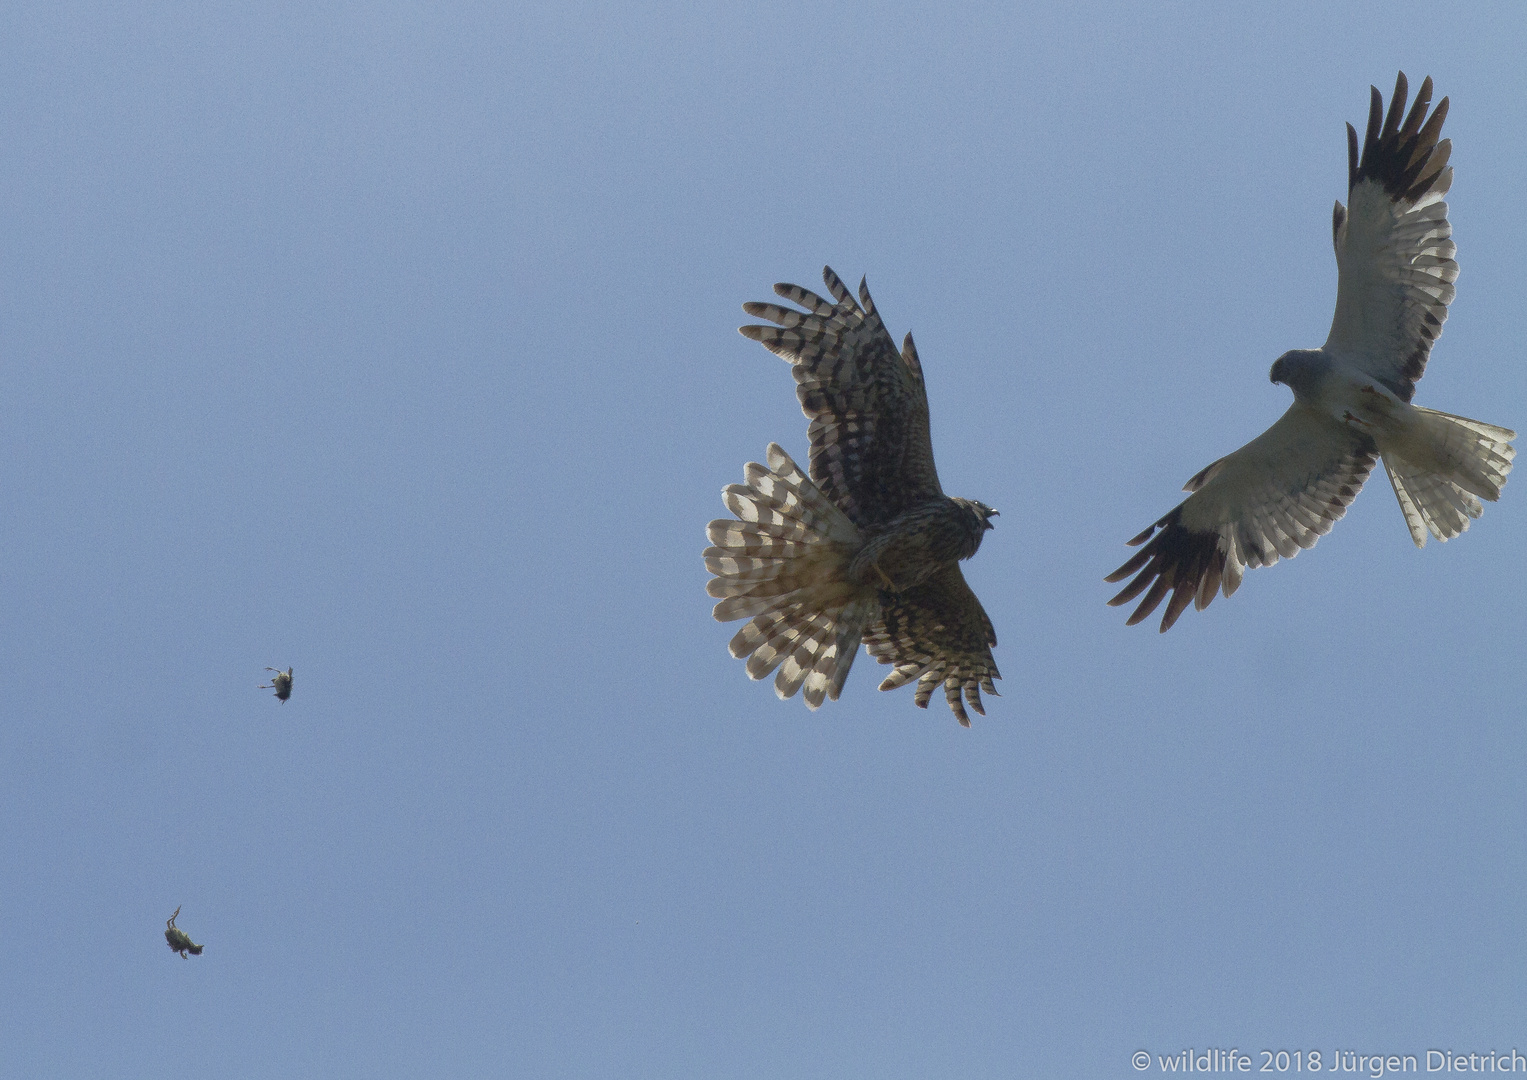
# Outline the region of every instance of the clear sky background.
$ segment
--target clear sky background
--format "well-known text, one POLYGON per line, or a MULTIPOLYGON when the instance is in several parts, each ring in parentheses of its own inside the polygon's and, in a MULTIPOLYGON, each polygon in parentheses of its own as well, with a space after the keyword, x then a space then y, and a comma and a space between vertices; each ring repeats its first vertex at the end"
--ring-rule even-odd
POLYGON ((63 3, 10 3, 0 19, 0 710, 0 1076, 1126 1077, 1136 1049, 1527 1050, 1525 491, 1515 482, 1464 538, 1416 552, 1381 474, 1316 549, 1264 571, 1163 636, 1104 605, 1127 539, 1179 502, 1182 481, 1266 428, 1290 400, 1266 375, 1277 354, 1324 341, 1335 297, 1330 204, 1346 197, 1345 130, 1401 69, 1450 96, 1459 292, 1417 402, 1527 431, 1523 314, 1527 11, 1517 5, 1182 4, 634 6, 625 4, 63 3), (771 439, 804 456, 806 430, 787 365, 735 332, 779 280, 816 286, 823 263, 870 285, 893 334, 917 332, 943 485, 1002 511, 966 574, 998 627, 1002 693, 971 729, 875 686, 884 671, 862 655, 841 699, 813 713, 748 680, 705 593, 704 526, 771 439), (184 962, 164 948, 162 925, 174 908, 206 954, 184 962), (290 703, 258 689, 266 665, 296 668, 290 703))

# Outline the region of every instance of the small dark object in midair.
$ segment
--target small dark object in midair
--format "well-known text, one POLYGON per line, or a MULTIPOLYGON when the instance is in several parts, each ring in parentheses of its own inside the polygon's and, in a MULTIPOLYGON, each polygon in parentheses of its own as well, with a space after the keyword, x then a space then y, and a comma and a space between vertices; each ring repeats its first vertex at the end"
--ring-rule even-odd
POLYGON ((175 920, 178 916, 181 907, 177 906, 175 913, 167 921, 165 936, 170 949, 180 953, 182 959, 188 958, 186 954, 201 955, 203 951, 203 946, 194 943, 186 933, 175 926, 175 920))
POLYGON ((271 684, 261 684, 260 688, 271 688, 275 690, 275 696, 284 704, 291 696, 293 680, 292 668, 290 666, 284 673, 278 669, 267 666, 266 670, 276 672, 271 684))

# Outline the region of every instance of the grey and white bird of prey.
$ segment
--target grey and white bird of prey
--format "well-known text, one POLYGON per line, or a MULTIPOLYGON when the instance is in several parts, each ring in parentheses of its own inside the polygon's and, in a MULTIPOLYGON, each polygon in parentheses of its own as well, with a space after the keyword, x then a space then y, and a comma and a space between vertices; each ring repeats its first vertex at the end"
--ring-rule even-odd
POLYGON ((1336 310, 1328 338, 1321 348, 1288 351, 1272 364, 1270 380, 1290 387, 1296 399, 1285 414, 1260 437, 1195 474, 1184 486, 1191 496, 1128 543, 1143 548, 1105 580, 1115 582, 1137 575, 1109 604, 1123 605, 1146 593, 1127 623, 1145 620, 1171 594, 1159 628, 1167 631, 1191 602, 1202 611, 1221 589, 1228 598, 1239 586, 1244 568, 1267 566, 1310 547, 1340 519, 1380 458, 1385 468, 1416 547, 1424 547, 1428 533, 1444 541, 1462 533, 1482 511, 1481 500, 1496 501, 1515 457, 1511 430, 1410 404, 1453 297, 1458 270, 1444 196, 1451 186, 1450 140, 1438 140, 1449 105, 1445 97, 1428 118, 1433 81, 1425 79, 1409 112, 1404 112, 1409 86, 1401 72, 1386 117, 1380 92, 1374 87, 1361 154, 1356 131, 1348 124, 1349 175, 1348 206, 1335 205, 1333 225, 1338 274, 1336 310))

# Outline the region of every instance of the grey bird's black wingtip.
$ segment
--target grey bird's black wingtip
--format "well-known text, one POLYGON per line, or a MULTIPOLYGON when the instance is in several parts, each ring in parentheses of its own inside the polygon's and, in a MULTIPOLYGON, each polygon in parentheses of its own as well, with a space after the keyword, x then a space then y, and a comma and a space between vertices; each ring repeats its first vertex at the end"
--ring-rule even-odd
POLYGON ((1132 627, 1148 618, 1170 593, 1171 598, 1161 619, 1160 632, 1166 633, 1191 603, 1200 610, 1207 607, 1220 587, 1226 567, 1226 558, 1214 531, 1194 532, 1181 525, 1181 504, 1127 543, 1142 548, 1104 581, 1116 583, 1131 575, 1136 575, 1120 592, 1107 602, 1109 606, 1121 606, 1132 601, 1144 591, 1146 595, 1125 623, 1132 627))
POLYGON ((1407 113, 1408 80, 1401 70, 1386 114, 1381 91, 1371 85, 1370 109, 1360 153, 1356 130, 1348 123, 1349 193, 1366 178, 1381 184, 1387 194, 1396 201, 1416 202, 1439 182, 1451 153, 1451 142, 1438 138, 1449 109, 1449 99, 1445 97, 1431 110, 1433 83, 1428 75, 1419 86, 1414 102, 1407 113))

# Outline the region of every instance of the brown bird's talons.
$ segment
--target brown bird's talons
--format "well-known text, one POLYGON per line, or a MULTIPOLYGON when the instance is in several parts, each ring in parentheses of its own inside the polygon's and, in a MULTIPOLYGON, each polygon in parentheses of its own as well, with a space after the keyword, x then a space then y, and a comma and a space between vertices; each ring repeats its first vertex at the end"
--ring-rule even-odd
POLYGON ((879 576, 889 591, 896 592, 900 591, 895 584, 876 563, 872 562, 871 566, 879 576))
POLYGON ((1363 428, 1372 428, 1372 424, 1355 415, 1350 410, 1344 410, 1343 419, 1345 423, 1358 425, 1363 428))

